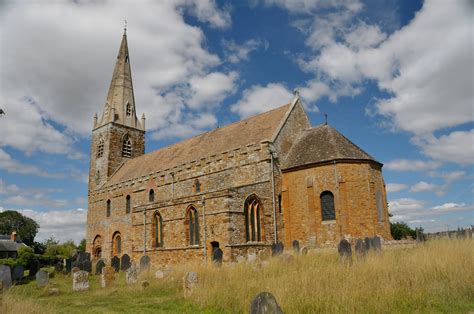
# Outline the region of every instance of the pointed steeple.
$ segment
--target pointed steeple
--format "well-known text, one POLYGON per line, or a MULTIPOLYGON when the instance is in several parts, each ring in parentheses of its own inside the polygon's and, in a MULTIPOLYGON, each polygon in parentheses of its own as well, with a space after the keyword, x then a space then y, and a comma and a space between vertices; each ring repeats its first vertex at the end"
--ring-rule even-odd
POLYGON ((103 112, 101 117, 97 123, 96 128, 100 127, 111 122, 139 129, 144 131, 144 126, 141 125, 136 115, 135 103, 132 80, 130 62, 127 39, 126 28, 125 28, 115 66, 103 112))

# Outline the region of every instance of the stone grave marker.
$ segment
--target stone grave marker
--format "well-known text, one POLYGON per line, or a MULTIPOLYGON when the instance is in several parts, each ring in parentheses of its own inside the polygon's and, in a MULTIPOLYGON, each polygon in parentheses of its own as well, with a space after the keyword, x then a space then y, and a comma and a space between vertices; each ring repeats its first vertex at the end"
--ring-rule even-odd
POLYGON ((106 266, 104 260, 101 259, 97 261, 96 266, 95 274, 97 275, 101 275, 102 273, 102 269, 106 266))
POLYGON ((138 280, 138 273, 137 268, 135 265, 131 265, 126 271, 126 280, 127 284, 133 284, 137 282, 138 280))
POLYGON ((374 236, 371 240, 371 247, 372 245, 375 252, 380 252, 382 248, 381 245, 381 238, 378 236, 374 236))
POLYGON ((36 274, 36 279, 37 285, 38 287, 42 287, 46 286, 49 282, 49 273, 43 270, 39 270, 36 274))
POLYGON ((247 262, 252 263, 256 262, 257 258, 257 257, 256 253, 249 253, 247 257, 247 262))
POLYGON ((114 284, 115 278, 115 272, 116 272, 115 268, 108 266, 106 266, 102 268, 101 279, 101 287, 104 288, 108 287, 114 284))
POLYGON ((73 267, 71 270, 71 271, 73 274, 81 270, 80 269, 79 267, 73 267))
POLYGON ((272 244, 272 256, 276 256, 282 254, 284 247, 282 242, 280 242, 272 244))
POLYGON ((219 266, 223 265, 222 264, 223 256, 223 250, 218 247, 213 249, 212 262, 213 260, 214 265, 219 266))
POLYGON ((72 269, 72 259, 70 258, 66 259, 65 260, 65 265, 66 271, 67 273, 71 273, 72 269))
POLYGON ((83 260, 81 264, 81 269, 90 273, 92 272, 92 262, 89 260, 83 260))
POLYGON ((352 252, 350 243, 345 239, 342 239, 339 244, 338 247, 338 252, 341 260, 344 262, 346 261, 351 262, 352 258, 352 252))
POLYGON ((82 291, 88 290, 89 288, 89 273, 85 271, 77 270, 79 271, 73 272, 73 291, 77 292, 82 291))
POLYGON ((139 263, 139 268, 140 272, 147 271, 149 270, 150 266, 150 258, 146 255, 145 255, 141 257, 139 263))
POLYGON ((300 252, 300 245, 298 240, 293 240, 292 244, 293 250, 296 254, 299 254, 300 252))
POLYGON ((184 297, 186 298, 190 296, 197 287, 198 285, 198 274, 195 272, 187 272, 183 279, 183 287, 184 297))
POLYGON ((365 237, 364 242, 366 247, 366 251, 368 252, 372 249, 371 247, 371 243, 370 239, 371 238, 365 237))
POLYGON ((12 270, 12 280, 16 282, 20 282, 23 278, 24 272, 24 267, 21 265, 15 265, 12 270))
POLYGON ((124 271, 125 271, 131 267, 131 265, 130 258, 128 254, 124 254, 121 258, 121 270, 124 271))
POLYGON ((275 297, 271 293, 267 292, 262 292, 257 295, 253 300, 250 307, 250 314, 283 314, 282 310, 278 304, 275 297))
POLYGON ((116 256, 114 256, 111 260, 111 266, 116 270, 114 271, 119 272, 120 268, 120 259, 116 256))
POLYGON ((304 246, 301 250, 301 254, 303 255, 307 255, 308 253, 308 247, 304 246))
POLYGON ((61 273, 63 269, 63 265, 62 261, 57 261, 55 264, 54 268, 56 273, 61 273))
POLYGON ((358 238, 355 244, 355 251, 358 258, 365 258, 367 254, 367 251, 366 246, 363 240, 359 239, 358 238))
POLYGON ((155 273, 155 278, 158 279, 162 279, 166 276, 165 275, 164 271, 160 270, 157 270, 155 273))
POLYGON ((2 282, 2 285, 3 289, 8 289, 11 287, 12 283, 11 272, 10 267, 9 267, 5 265, 0 265, 0 282, 2 282))

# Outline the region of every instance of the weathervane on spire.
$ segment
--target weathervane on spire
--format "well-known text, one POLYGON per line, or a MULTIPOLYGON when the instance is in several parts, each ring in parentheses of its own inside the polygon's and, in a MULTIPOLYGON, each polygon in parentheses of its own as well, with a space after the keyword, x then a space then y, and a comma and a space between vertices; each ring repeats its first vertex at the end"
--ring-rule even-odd
POLYGON ((124 23, 124 34, 126 34, 127 28, 127 21, 125 18, 124 23))

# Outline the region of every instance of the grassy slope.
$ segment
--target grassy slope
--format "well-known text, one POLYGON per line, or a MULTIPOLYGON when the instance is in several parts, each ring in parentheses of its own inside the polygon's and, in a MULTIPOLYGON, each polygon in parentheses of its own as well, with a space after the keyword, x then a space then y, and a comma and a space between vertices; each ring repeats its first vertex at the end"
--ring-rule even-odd
POLYGON ((354 260, 351 266, 339 263, 336 253, 331 251, 313 252, 306 256, 297 256, 290 265, 279 259, 272 259, 266 267, 251 266, 243 264, 218 268, 196 264, 191 264, 175 267, 171 276, 162 281, 149 277, 150 287, 144 292, 140 291, 139 285, 126 286, 123 273, 114 287, 101 290, 98 276, 91 276, 91 291, 80 293, 72 293, 71 278, 59 275, 49 281, 61 290, 61 296, 45 296, 42 289, 37 288, 34 282, 13 287, 4 297, 2 311, 9 313, 44 313, 48 312, 71 313, 104 313, 127 312, 139 313, 154 312, 185 313, 247 312, 252 298, 261 291, 268 291, 274 294, 286 313, 338 312, 349 313, 395 313, 418 312, 425 313, 448 312, 466 313, 474 310, 474 241, 464 240, 436 240, 414 248, 387 250, 378 255, 369 255, 365 261, 354 260), (181 279, 186 270, 196 270, 200 277, 200 287, 188 301, 182 298, 181 279))

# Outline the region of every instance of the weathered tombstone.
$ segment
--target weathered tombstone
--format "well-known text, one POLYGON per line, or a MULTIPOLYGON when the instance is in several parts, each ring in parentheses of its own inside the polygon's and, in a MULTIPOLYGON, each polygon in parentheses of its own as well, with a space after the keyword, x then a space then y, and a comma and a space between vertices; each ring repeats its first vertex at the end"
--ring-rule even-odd
POLYGON ((100 259, 101 260, 97 261, 96 265, 96 269, 95 274, 98 275, 102 274, 102 269, 106 266, 104 260, 100 259))
POLYGON ((247 257, 247 261, 250 263, 252 263, 256 262, 257 258, 257 257, 256 253, 249 253, 247 257))
POLYGON ((116 270, 114 271, 119 272, 120 268, 120 259, 116 256, 114 256, 111 260, 111 266, 116 270))
POLYGON ((355 251, 358 258, 365 258, 367 254, 367 251, 366 246, 363 240, 359 239, 358 238, 355 244, 355 251))
POLYGON ((272 256, 276 256, 281 254, 283 251, 284 247, 282 242, 280 242, 272 244, 272 256))
POLYGON ((46 286, 49 282, 49 273, 43 270, 39 270, 36 274, 36 279, 37 285, 38 287, 42 287, 46 286))
POLYGON ((213 260, 214 265, 219 266, 223 265, 222 264, 223 256, 223 251, 218 247, 217 247, 213 249, 212 262, 213 260))
POLYGON ((253 300, 250 307, 250 314, 283 314, 282 310, 278 304, 274 296, 270 293, 266 292, 262 292, 257 295, 253 300))
POLYGON ((140 258, 139 265, 140 272, 147 271, 149 270, 150 266, 150 258, 146 255, 145 255, 140 258))
POLYGON ((80 269, 79 267, 73 267, 71 270, 71 271, 73 274, 81 270, 80 269))
POLYGON ((375 252, 380 252, 381 250, 381 238, 377 236, 375 236, 371 238, 371 246, 375 252))
POLYGON ((88 272, 79 270, 80 271, 73 272, 73 291, 77 292, 82 291, 88 290, 89 288, 89 277, 88 279, 89 274, 88 272))
POLYGON ((12 280, 16 282, 20 282, 23 278, 24 273, 24 269, 22 265, 15 265, 12 270, 12 280))
POLYGON ((2 283, 3 290, 4 289, 8 289, 11 287, 12 283, 11 272, 10 267, 9 267, 5 265, 0 265, 0 280, 2 283))
POLYGON ((71 273, 72 269, 72 259, 70 258, 66 259, 65 260, 65 265, 66 271, 67 273, 71 273))
POLYGON ((138 273, 137 269, 135 265, 131 265, 126 271, 126 280, 127 284, 133 284, 137 282, 138 280, 138 273))
POLYGON ((293 240, 292 244, 293 250, 296 254, 299 254, 300 252, 300 245, 298 240, 293 240))
POLYGON ((108 287, 114 284, 115 280, 115 268, 107 266, 106 266, 102 268, 101 279, 101 287, 104 288, 108 287))
POLYGON ((198 274, 195 272, 187 272, 183 279, 183 283, 184 297, 186 298, 190 296, 198 285, 198 274))
POLYGON ((303 255, 307 255, 308 253, 308 246, 307 248, 306 246, 301 249, 301 254, 303 255))
POLYGON ((338 252, 340 257, 343 262, 347 261, 351 262, 352 258, 352 252, 350 243, 345 239, 342 239, 339 244, 338 247, 338 252))
POLYGON ((90 273, 92 272, 92 262, 89 260, 84 260, 83 262, 82 260, 81 267, 82 265, 81 269, 90 273))
POLYGON ((371 248, 371 243, 370 238, 366 237, 365 236, 364 242, 366 247, 366 251, 368 252, 372 249, 374 248, 371 248))
POLYGON ((131 267, 131 264, 129 255, 125 254, 121 257, 121 261, 120 263, 122 272, 123 271, 125 271, 131 267))
POLYGON ((149 282, 146 280, 145 280, 141 282, 141 291, 142 291, 146 290, 149 286, 149 282))

